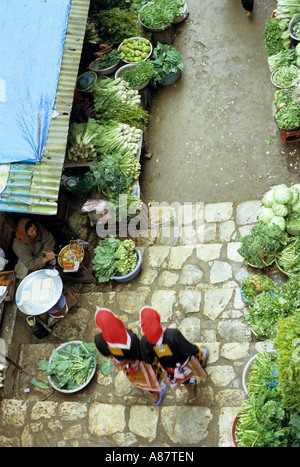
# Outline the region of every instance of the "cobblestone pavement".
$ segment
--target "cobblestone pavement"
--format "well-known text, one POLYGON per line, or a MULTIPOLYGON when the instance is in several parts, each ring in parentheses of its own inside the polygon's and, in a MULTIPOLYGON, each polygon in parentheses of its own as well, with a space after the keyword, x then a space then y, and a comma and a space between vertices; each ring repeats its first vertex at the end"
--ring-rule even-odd
MULTIPOLYGON (((231 425, 245 395, 242 384, 242 371, 247 361, 259 348, 260 343, 254 341, 251 331, 245 322, 244 315, 247 310, 242 302, 239 289, 242 280, 255 271, 244 265, 237 251, 240 245, 237 234, 246 235, 255 222, 260 201, 249 201, 235 205, 231 202, 188 206, 161 210, 160 227, 152 230, 151 235, 139 238, 137 244, 143 255, 142 271, 136 279, 126 284, 101 284, 90 293, 85 287, 78 295, 80 306, 70 310, 70 316, 80 327, 80 333, 65 319, 54 325, 53 333, 42 340, 35 338, 34 343, 22 345, 19 363, 39 379, 45 379, 44 372, 38 371, 37 364, 43 357, 49 358, 53 348, 66 340, 81 339, 90 342, 98 331, 93 319, 96 305, 104 305, 118 314, 127 326, 140 335, 138 312, 147 303, 159 310, 164 325, 179 328, 189 341, 207 345, 209 352, 207 369, 208 378, 198 378, 197 398, 190 400, 184 387, 173 392, 169 387, 160 407, 153 407, 147 394, 134 388, 121 373, 116 372, 99 353, 96 375, 86 389, 73 395, 66 395, 50 389, 40 389, 30 383, 31 377, 21 371, 17 373, 13 394, 1 401, 0 416, 0 446, 51 446, 154 447, 219 447, 232 446, 231 425), (166 225, 172 225, 171 231, 166 233, 166 225), (171 211, 172 222, 166 221, 171 211)), ((149 208, 152 216, 155 208, 149 208)))

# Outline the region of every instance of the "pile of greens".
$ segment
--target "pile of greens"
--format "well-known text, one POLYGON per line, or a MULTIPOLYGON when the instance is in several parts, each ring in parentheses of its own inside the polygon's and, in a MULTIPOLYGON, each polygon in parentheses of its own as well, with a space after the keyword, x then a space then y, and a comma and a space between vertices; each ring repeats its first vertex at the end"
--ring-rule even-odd
POLYGON ((273 338, 276 336, 277 332, 277 327, 276 327, 281 319, 287 316, 293 316, 300 312, 300 276, 295 275, 290 277, 286 283, 278 286, 273 287, 273 292, 267 291, 261 292, 254 300, 252 305, 250 305, 249 311, 246 315, 247 322, 261 340, 273 338))
POLYGON ((244 258, 244 263, 253 265, 262 268, 268 266, 275 258, 276 253, 285 245, 288 239, 287 234, 284 233, 278 225, 272 224, 267 225, 260 223, 251 228, 251 233, 241 238, 242 245, 238 250, 239 254, 244 258))
MULTIPOLYGON (((257 219, 264 224, 269 225, 277 224, 284 232, 289 218, 292 213, 296 213, 300 214, 300 198, 299 191, 300 185, 289 186, 282 184, 280 185, 276 185, 266 192, 262 199, 262 206, 258 213, 257 219)), ((295 223, 295 218, 293 221, 293 226, 295 223)))
POLYGON ((155 0, 154 4, 150 4, 146 7, 140 12, 140 19, 143 24, 148 27, 153 28, 163 29, 169 26, 173 21, 175 17, 179 16, 179 10, 178 6, 174 0, 155 0))
POLYGON ((279 391, 285 408, 300 411, 300 353, 299 349, 300 343, 300 309, 295 313, 290 315, 280 320, 277 325, 277 333, 274 342, 274 348, 276 352, 276 366, 278 373, 279 391))
POLYGON ((258 296, 263 292, 276 291, 277 287, 275 283, 269 278, 265 276, 258 274, 254 274, 244 279, 241 285, 241 290, 247 302, 254 304, 253 303, 258 296))
POLYGON ((288 66, 293 65, 298 66, 297 63, 298 57, 297 50, 295 49, 282 49, 281 51, 274 55, 269 56, 268 59, 268 63, 269 69, 271 73, 281 66, 288 66))
MULTIPOLYGON (((279 251, 276 256, 276 263, 279 268, 285 273, 289 275, 300 275, 300 236, 296 236, 291 238, 288 243, 283 250, 279 251)), ((298 221, 297 226, 299 226, 299 218, 297 217, 298 221)))
POLYGON ((149 80, 154 76, 154 65, 150 61, 146 60, 138 63, 136 66, 129 69, 124 72, 123 77, 124 80, 129 83, 130 87, 134 88, 140 86, 149 80))
POLYGON ((274 71, 273 79, 273 83, 278 86, 282 88, 285 88, 291 86, 298 78, 298 68, 293 65, 285 66, 279 66, 275 72, 274 71))
POLYGON ((278 127, 282 130, 288 130, 295 129, 300 127, 300 104, 295 103, 291 103, 281 107, 275 114, 275 121, 278 127))
POLYGON ((69 126, 69 130, 67 142, 67 151, 68 159, 73 161, 77 161, 79 159, 88 159, 92 158, 97 157, 97 152, 94 146, 93 142, 97 135, 94 130, 89 123, 71 123, 69 126))
POLYGON ((138 262, 138 258, 135 249, 134 241, 129 239, 122 241, 116 238, 109 237, 99 241, 99 242, 94 251, 93 265, 93 269, 98 282, 106 282, 117 276, 125 276, 134 270, 138 262))
POLYGON ((139 36, 140 32, 136 14, 129 9, 122 9, 118 7, 116 7, 106 10, 102 10, 95 12, 92 18, 97 27, 98 34, 102 42, 110 44, 119 44, 126 38, 139 36))
POLYGON ((261 396, 265 392, 277 386, 278 384, 277 378, 278 374, 276 367, 276 359, 275 355, 264 350, 257 354, 250 369, 249 376, 247 383, 247 391, 249 395, 261 396))
POLYGON ((238 414, 238 420, 235 435, 236 440, 239 447, 296 447, 300 445, 299 436, 300 438, 300 416, 296 413, 292 415, 284 409, 278 392, 274 389, 263 393, 259 397, 252 395, 247 399, 242 401, 242 406, 238 414))
POLYGON ((175 73, 179 70, 183 70, 182 56, 177 51, 174 46, 166 44, 158 43, 151 56, 150 60, 154 67, 155 74, 151 80, 151 84, 156 87, 168 76, 175 73))
POLYGON ((292 30, 292 35, 298 39, 300 39, 300 13, 293 15, 292 19, 294 20, 294 24, 292 30))
POLYGON ((114 121, 127 124, 131 127, 137 128, 143 131, 147 128, 147 124, 150 119, 150 114, 141 107, 141 98, 138 92, 130 88, 129 84, 126 81, 119 79, 114 80, 109 78, 104 78, 93 86, 92 91, 94 102, 94 106, 96 117, 99 123, 105 124, 111 121, 114 121))
POLYGON ((98 68, 99 70, 103 70, 107 68, 111 67, 115 65, 119 62, 120 58, 120 55, 118 51, 116 50, 112 50, 112 51, 106 54, 99 58, 98 63, 98 68))
POLYGON ((279 319, 286 316, 289 312, 289 301, 286 300, 278 294, 271 295, 269 292, 262 292, 257 298, 254 303, 254 305, 249 308, 249 311, 246 315, 246 319, 248 324, 257 335, 259 339, 264 340, 269 339, 274 337, 276 333, 276 325, 279 319))
POLYGON ((71 344, 64 348, 58 351, 54 349, 51 356, 51 362, 47 369, 47 374, 59 388, 69 390, 75 389, 85 383, 92 373, 96 365, 96 355, 94 343, 82 343, 78 344, 71 344))
POLYGON ((274 97, 274 103, 277 109, 278 109, 285 105, 293 103, 295 90, 292 88, 282 88, 284 89, 279 89, 275 92, 274 97))
POLYGON ((264 34, 265 47, 268 54, 270 56, 274 55, 278 53, 283 49, 287 49, 290 48, 290 42, 288 26, 290 21, 286 20, 278 19, 278 17, 273 18, 268 18, 265 25, 264 34))
POLYGON ((94 190, 102 194, 108 198, 116 198, 121 194, 130 194, 132 190, 132 183, 139 178, 140 172, 140 162, 130 155, 122 155, 118 153, 105 154, 98 163, 89 167, 89 171, 85 175, 85 185, 88 190, 94 190))

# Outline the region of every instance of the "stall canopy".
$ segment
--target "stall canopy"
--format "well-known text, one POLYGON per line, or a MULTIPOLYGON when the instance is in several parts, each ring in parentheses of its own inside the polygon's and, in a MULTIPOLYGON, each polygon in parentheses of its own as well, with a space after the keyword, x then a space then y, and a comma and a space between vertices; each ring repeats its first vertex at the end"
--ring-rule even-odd
POLYGON ((0 29, 0 119, 0 163, 27 162, 40 162, 44 150, 51 121, 60 71, 71 0, 1 0, 0 29))

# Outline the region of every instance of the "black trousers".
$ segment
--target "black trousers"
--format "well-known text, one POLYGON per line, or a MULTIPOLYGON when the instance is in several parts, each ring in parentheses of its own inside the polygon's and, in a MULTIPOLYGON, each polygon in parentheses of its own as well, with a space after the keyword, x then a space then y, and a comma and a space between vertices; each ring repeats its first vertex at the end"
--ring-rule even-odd
POLYGON ((243 8, 247 11, 253 12, 254 4, 254 0, 241 0, 243 8))

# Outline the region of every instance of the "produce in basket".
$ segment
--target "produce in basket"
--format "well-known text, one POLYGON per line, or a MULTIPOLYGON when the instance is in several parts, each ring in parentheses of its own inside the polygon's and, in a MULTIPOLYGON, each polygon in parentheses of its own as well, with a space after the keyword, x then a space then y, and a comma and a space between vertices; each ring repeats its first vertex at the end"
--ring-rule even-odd
POLYGON ((116 238, 109 237, 100 241, 94 251, 95 255, 93 261, 93 269, 98 282, 105 282, 110 280, 117 276, 125 276, 134 270, 138 262, 138 258, 135 249, 135 245, 133 240, 129 239, 122 241, 116 238))
POLYGON ((129 83, 130 87, 134 88, 142 85, 152 78, 155 73, 153 64, 149 61, 140 61, 136 66, 125 71, 123 75, 123 79, 129 83))
POLYGON ((277 125, 281 130, 287 130, 296 129, 300 127, 300 104, 295 103, 291 103, 281 107, 275 114, 274 118, 277 125))
POLYGON ((292 85, 297 81, 298 77, 298 68, 292 65, 288 65, 290 66, 282 66, 278 67, 275 71, 273 75, 273 83, 278 86, 284 88, 288 87, 292 85))
POLYGON ((128 38, 130 39, 125 39, 119 48, 120 56, 122 60, 130 62, 138 62, 146 59, 149 55, 151 51, 150 41, 148 39, 140 38, 128 38))
POLYGON ((68 390, 72 390, 83 385, 90 377, 96 365, 96 355, 94 343, 82 343, 76 344, 71 344, 59 350, 54 349, 51 356, 51 362, 47 369, 47 374, 53 381, 58 388, 68 390))

